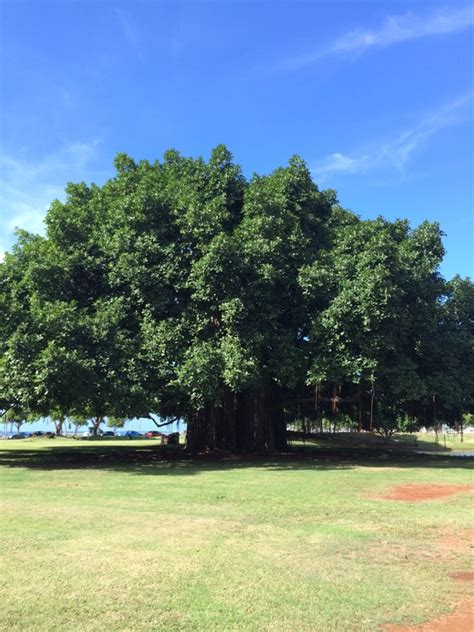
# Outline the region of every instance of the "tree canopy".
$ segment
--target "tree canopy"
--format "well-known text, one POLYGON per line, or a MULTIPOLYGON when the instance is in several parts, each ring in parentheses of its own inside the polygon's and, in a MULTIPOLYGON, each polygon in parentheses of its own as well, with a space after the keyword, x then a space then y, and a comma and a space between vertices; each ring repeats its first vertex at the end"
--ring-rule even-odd
POLYGON ((426 222, 412 230, 407 221, 364 220, 339 205, 334 190, 319 190, 304 162, 297 156, 269 175, 245 178, 225 146, 217 146, 208 161, 184 157, 174 150, 166 152, 161 162, 136 161, 122 153, 115 158, 116 175, 103 185, 67 184, 65 202, 54 200, 47 213, 45 237, 18 230, 17 242, 0 266, 0 408, 53 416, 59 423, 67 417, 92 419, 96 430, 105 418, 125 419, 148 416, 187 421, 189 449, 262 450, 285 449, 287 424, 299 411, 316 420, 342 410, 360 430, 382 428, 398 423, 457 423, 474 405, 474 288, 470 279, 443 280, 438 269, 444 253, 440 226, 426 222))

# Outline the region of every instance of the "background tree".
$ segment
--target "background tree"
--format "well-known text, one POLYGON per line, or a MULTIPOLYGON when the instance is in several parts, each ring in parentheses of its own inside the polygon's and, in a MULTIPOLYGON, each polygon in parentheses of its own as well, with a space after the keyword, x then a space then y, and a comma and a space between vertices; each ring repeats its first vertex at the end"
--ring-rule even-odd
POLYGON ((9 408, 3 416, 2 421, 5 424, 10 424, 15 425, 18 433, 20 432, 21 426, 30 421, 31 421, 30 412, 17 406, 9 408))

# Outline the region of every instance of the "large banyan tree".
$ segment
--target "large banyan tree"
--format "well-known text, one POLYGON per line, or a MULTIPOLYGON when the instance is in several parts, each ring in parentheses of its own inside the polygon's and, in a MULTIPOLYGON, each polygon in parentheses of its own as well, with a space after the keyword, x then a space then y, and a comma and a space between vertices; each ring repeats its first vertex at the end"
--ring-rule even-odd
POLYGON ((102 185, 68 184, 66 202, 54 201, 47 214, 45 237, 19 231, 17 243, 0 266, 0 400, 4 410, 15 407, 41 414, 88 416, 97 428, 105 417, 131 418, 149 416, 165 421, 178 418, 186 420, 188 447, 193 450, 280 450, 286 448, 286 425, 298 412, 316 418, 342 410, 363 430, 405 416, 430 422, 443 416, 454 422, 473 405, 474 363, 473 346, 474 294, 472 282, 456 278, 447 284, 437 270, 443 254, 439 225, 426 223, 412 230, 406 221, 364 220, 340 207, 333 190, 319 191, 303 161, 296 157, 269 175, 246 179, 226 148, 218 145, 208 162, 167 151, 162 162, 135 161, 121 153, 115 160, 116 176, 102 185))

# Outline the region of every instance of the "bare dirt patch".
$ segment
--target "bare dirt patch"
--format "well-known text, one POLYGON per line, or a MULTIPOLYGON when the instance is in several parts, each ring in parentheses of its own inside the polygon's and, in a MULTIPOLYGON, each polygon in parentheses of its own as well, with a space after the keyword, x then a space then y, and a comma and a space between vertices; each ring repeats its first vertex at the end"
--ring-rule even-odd
MULTIPOLYGON (((385 559, 398 560, 400 564, 405 564, 408 560, 416 563, 428 560, 434 564, 445 564, 449 562, 452 568, 469 566, 471 555, 474 551, 474 528, 459 528, 454 529, 445 528, 436 530, 433 539, 424 535, 423 539, 410 543, 397 541, 393 541, 386 535, 384 540, 380 539, 367 547, 367 551, 378 558, 382 550, 385 559)), ((454 575, 450 576, 455 579, 454 575)))
POLYGON ((450 576, 454 579, 461 582, 469 582, 474 581, 474 571, 461 571, 453 573, 450 576))
POLYGON ((454 531, 451 529, 445 529, 440 534, 437 541, 437 547, 440 553, 461 554, 469 554, 472 548, 474 548, 474 528, 459 528, 454 531))
POLYGON ((385 627, 385 632, 471 632, 474 628, 474 600, 468 600, 458 605, 452 613, 436 618, 419 625, 397 626, 392 625, 385 627))
POLYGON ((474 491, 474 486, 470 485, 445 485, 423 484, 407 484, 403 485, 399 485, 391 489, 389 493, 382 497, 385 500, 389 500, 415 502, 420 502, 452 496, 459 493, 466 492, 470 492, 474 491))

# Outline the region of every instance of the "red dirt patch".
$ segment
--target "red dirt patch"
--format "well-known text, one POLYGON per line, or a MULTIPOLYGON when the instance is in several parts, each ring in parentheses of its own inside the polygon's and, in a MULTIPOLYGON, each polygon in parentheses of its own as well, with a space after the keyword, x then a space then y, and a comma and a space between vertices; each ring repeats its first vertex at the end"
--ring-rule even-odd
POLYGON ((383 496, 384 499, 391 500, 415 502, 419 502, 451 496, 463 492, 474 491, 473 485, 445 485, 423 484, 406 484, 394 487, 387 495, 383 496))
POLYGON ((471 632, 474 628, 474 602, 471 600, 462 603, 451 613, 429 621, 419 625, 397 626, 390 625, 385 628, 386 632, 471 632))
POLYGON ((453 573, 449 576, 458 581, 465 582, 467 582, 474 581, 474 572, 472 571, 460 571, 458 572, 453 573))

